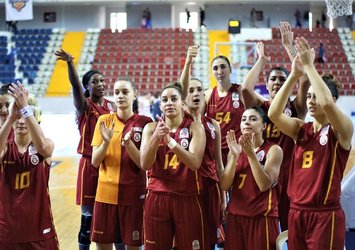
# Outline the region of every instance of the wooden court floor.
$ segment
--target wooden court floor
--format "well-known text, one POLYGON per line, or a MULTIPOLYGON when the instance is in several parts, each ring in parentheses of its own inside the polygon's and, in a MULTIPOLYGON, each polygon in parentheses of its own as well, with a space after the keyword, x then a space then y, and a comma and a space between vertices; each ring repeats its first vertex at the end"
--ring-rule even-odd
MULTIPOLYGON (((76 189, 76 183, 77 169, 79 160, 79 156, 69 156, 67 157, 54 157, 53 161, 57 164, 51 169, 51 173, 49 185, 54 221, 58 237, 61 250, 73 250, 78 249, 77 242, 77 236, 80 225, 80 207, 76 205, 75 201, 76 189)), ((353 150, 349 159, 345 175, 350 170, 351 166, 355 166, 355 150, 353 150)), ((95 245, 91 244, 91 249, 96 249, 95 245)))

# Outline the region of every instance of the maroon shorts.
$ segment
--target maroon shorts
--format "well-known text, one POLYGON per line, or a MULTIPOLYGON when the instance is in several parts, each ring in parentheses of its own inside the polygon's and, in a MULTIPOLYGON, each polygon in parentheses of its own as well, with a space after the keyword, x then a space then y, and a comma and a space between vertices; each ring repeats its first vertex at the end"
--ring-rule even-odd
POLYGON ((203 192, 202 197, 203 205, 205 209, 206 216, 205 225, 205 236, 207 240, 208 245, 212 245, 216 244, 217 240, 217 230, 221 223, 221 203, 220 192, 219 187, 217 182, 211 179, 203 178, 203 192))
POLYGON ((59 245, 58 241, 56 237, 39 241, 28 242, 18 243, 1 243, 0 241, 0 249, 3 250, 21 250, 25 249, 38 250, 59 250, 59 245))
POLYGON ((345 242, 345 218, 343 210, 340 208, 336 210, 322 211, 316 211, 302 210, 291 208, 289 215, 288 244, 288 249, 293 250, 300 249, 323 250, 321 249, 343 250, 345 242))
POLYGON ((98 168, 95 168, 91 163, 91 158, 87 158, 83 157, 80 159, 77 179, 77 183, 76 204, 79 205, 89 205, 93 206, 95 201, 96 192, 98 180, 98 168))
POLYGON ((278 207, 280 224, 281 228, 281 231, 284 231, 288 229, 288 216, 290 208, 290 203, 286 190, 282 190, 280 196, 278 207))
POLYGON ((225 246, 224 250, 236 250, 234 249, 242 250, 257 249, 259 250, 276 249, 276 240, 279 233, 278 226, 278 217, 273 217, 261 216, 253 217, 237 216, 229 213, 227 216, 227 222, 225 246))
POLYGON ((144 221, 145 239, 144 250, 166 250, 172 248, 174 235, 177 249, 181 249, 204 250, 205 241, 204 230, 204 213, 201 199, 198 195, 192 196, 186 196, 171 194, 150 192, 147 196, 145 203, 144 221))
POLYGON ((97 202, 95 202, 93 214, 93 218, 91 228, 91 241, 98 243, 123 243, 129 246, 141 246, 143 243, 143 235, 142 231, 143 223, 143 206, 139 205, 135 206, 115 205, 97 202))

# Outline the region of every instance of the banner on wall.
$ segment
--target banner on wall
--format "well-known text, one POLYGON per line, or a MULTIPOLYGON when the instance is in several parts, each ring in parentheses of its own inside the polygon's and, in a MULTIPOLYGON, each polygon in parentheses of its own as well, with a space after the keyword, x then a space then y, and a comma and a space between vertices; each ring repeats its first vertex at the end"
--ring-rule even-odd
POLYGON ((33 18, 33 0, 5 0, 6 16, 6 21, 13 21, 32 20, 33 18))

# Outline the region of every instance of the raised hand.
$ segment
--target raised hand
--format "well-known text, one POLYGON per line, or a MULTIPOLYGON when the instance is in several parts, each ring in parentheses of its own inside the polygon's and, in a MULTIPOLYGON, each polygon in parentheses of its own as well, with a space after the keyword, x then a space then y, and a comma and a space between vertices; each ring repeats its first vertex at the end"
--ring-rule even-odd
POLYGON ((12 83, 9 87, 8 93, 14 98, 16 105, 19 109, 22 109, 24 107, 28 106, 28 97, 29 93, 28 92, 24 87, 20 81, 16 81, 18 82, 16 84, 12 83))
POLYGON ((160 140, 164 139, 164 142, 167 143, 170 138, 169 134, 170 130, 169 129, 166 125, 165 122, 162 117, 161 117, 157 115, 158 121, 158 123, 154 132, 153 135, 154 136, 158 138, 160 140))
POLYGON ((201 46, 197 45, 192 46, 188 47, 186 62, 187 63, 192 63, 198 54, 199 48, 201 46))
POLYGON ((305 38, 301 37, 302 38, 296 38, 295 45, 298 51, 299 59, 303 66, 306 66, 313 65, 313 64, 315 57, 315 52, 313 48, 311 50, 311 48, 308 42, 305 38))
POLYGON ((269 56, 265 56, 264 47, 264 46, 263 42, 258 42, 257 44, 257 48, 258 58, 263 58, 267 60, 268 61, 270 61, 271 57, 269 56))
POLYGON ((62 49, 60 51, 56 51, 55 54, 57 57, 56 61, 57 60, 61 60, 64 61, 69 62, 74 60, 74 57, 73 56, 62 49))
POLYGON ((287 21, 281 21, 279 27, 279 29, 281 33, 281 37, 283 46, 289 46, 293 45, 294 37, 291 26, 290 25, 287 21))
POLYGON ((249 156, 253 154, 255 154, 255 142, 255 138, 254 133, 251 134, 249 133, 242 135, 241 136, 239 140, 239 143, 241 146, 244 153, 249 156))
POLYGON ((109 143, 110 143, 111 138, 113 137, 114 129, 113 130, 114 126, 114 122, 113 121, 111 127, 106 126, 105 122, 103 121, 101 121, 100 124, 100 129, 101 135, 103 139, 104 142, 109 143))
POLYGON ((242 148, 240 144, 238 144, 238 143, 235 136, 235 132, 232 130, 228 130, 230 131, 227 131, 226 139, 229 150, 232 155, 236 157, 240 157, 239 156, 242 151, 242 148))

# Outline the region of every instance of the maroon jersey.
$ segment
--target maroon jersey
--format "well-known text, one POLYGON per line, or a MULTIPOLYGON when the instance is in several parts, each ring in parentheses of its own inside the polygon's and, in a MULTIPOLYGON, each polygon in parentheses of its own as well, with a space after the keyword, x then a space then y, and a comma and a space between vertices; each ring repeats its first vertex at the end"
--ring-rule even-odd
POLYGON ((93 135, 95 128, 96 123, 99 117, 103 114, 111 113, 109 111, 114 111, 113 104, 108 100, 104 98, 104 105, 100 106, 92 101, 90 98, 86 98, 87 106, 85 111, 83 115, 77 117, 78 121, 78 126, 80 133, 80 139, 79 144, 77 148, 77 152, 83 156, 91 158, 92 154, 92 148, 91 144, 93 135))
POLYGON ((219 181, 217 173, 217 168, 214 155, 215 152, 216 134, 215 128, 213 124, 212 119, 205 116, 202 116, 202 123, 204 127, 206 136, 206 145, 201 167, 200 169, 201 175, 204 179, 205 178, 211 179, 218 182, 219 181))
MULTIPOLYGON (((284 155, 280 170, 279 181, 280 185, 285 184, 287 188, 289 172, 290 167, 292 163, 293 152, 294 150, 295 144, 294 140, 290 137, 282 133, 274 124, 270 119, 268 119, 267 126, 264 132, 264 138, 269 141, 280 146, 284 153, 284 155)), ((294 101, 289 101, 284 111, 285 114, 291 117, 299 117, 295 106, 294 101)), ((271 104, 270 101, 266 101, 261 105, 261 109, 267 114, 271 104)))
MULTIPOLYGON (((219 181, 217 173, 217 169, 214 157, 216 136, 216 132, 211 118, 204 116, 202 116, 201 121, 202 125, 204 126, 206 138, 206 145, 201 167, 199 170, 201 173, 202 178, 205 178, 213 180, 218 182, 219 181)), ((193 120, 193 118, 189 113, 185 112, 185 118, 193 120)))
POLYGON ((240 86, 236 84, 232 84, 226 96, 224 97, 219 97, 217 87, 212 90, 212 94, 206 107, 206 112, 207 116, 212 118, 216 120, 220 124, 221 134, 221 149, 227 149, 228 147, 226 140, 227 131, 234 130, 237 138, 241 135, 240 128, 241 118, 244 111, 244 105, 240 100, 238 91, 240 86))
MULTIPOLYGON (((278 217, 278 198, 280 191, 278 183, 274 185, 267 191, 261 192, 255 180, 246 154, 241 153, 237 163, 235 176, 234 178, 231 198, 227 208, 228 212, 235 215, 246 216, 251 217, 261 215, 266 216, 278 217)), ((256 152, 257 157, 261 165, 264 166, 269 149, 275 144, 265 141, 256 152)))
POLYGON ((296 207, 322 209, 322 208, 331 209, 340 208, 340 204, 341 182, 346 164, 349 156, 350 150, 346 150, 340 145, 330 124, 326 125, 318 132, 313 132, 313 123, 310 122, 303 125, 299 132, 296 144, 293 162, 290 172, 288 192, 291 202, 291 207, 296 207))
MULTIPOLYGON (((138 203, 144 203, 144 201, 146 190, 146 172, 136 165, 129 155, 125 147, 121 147, 121 152, 120 174, 119 181, 119 205, 135 205, 138 203), (137 197, 140 199, 137 202, 137 197)), ((117 117, 121 122, 125 124, 122 134, 122 139, 132 128, 131 140, 139 150, 140 148, 142 133, 143 129, 146 124, 152 122, 151 118, 141 115, 135 114, 127 120, 123 121, 117 117)))
MULTIPOLYGON (((159 192, 172 193, 182 195, 193 195, 200 194, 202 186, 201 183, 201 176, 200 171, 193 171, 187 166, 180 162, 177 156, 173 151, 169 149, 167 145, 160 144, 157 152, 156 159, 152 167, 149 171, 149 180, 148 189, 152 191, 159 192)), ((184 148, 188 151, 192 135, 191 137, 190 126, 193 121, 185 117, 175 133, 170 133, 171 137, 184 148)))
POLYGON ((9 142, 7 151, 1 164, 0 183, 0 242, 4 242, 15 243, 37 241, 53 238, 56 234, 52 218, 51 211, 50 200, 48 192, 48 185, 50 166, 44 160, 32 143, 28 147, 27 151, 23 154, 19 153, 15 142, 9 142))

